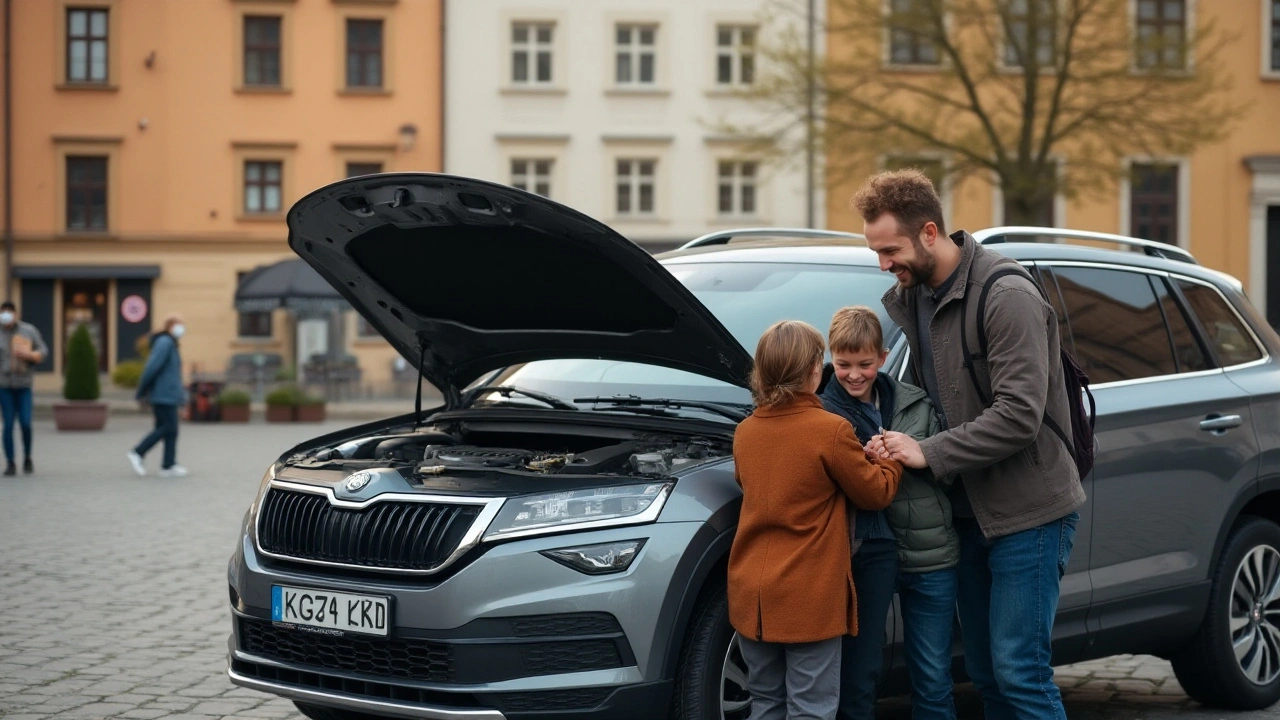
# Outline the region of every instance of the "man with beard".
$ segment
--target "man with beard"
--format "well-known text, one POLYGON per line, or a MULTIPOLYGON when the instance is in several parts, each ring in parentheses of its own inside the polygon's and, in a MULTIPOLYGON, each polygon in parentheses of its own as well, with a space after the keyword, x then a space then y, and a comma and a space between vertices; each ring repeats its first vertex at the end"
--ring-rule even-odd
POLYGON ((937 476, 956 475, 951 504, 960 543, 958 602, 967 671, 981 695, 988 720, 1066 718, 1050 664, 1052 629, 1063 575, 1073 543, 1077 513, 1085 498, 1071 450, 1053 430, 1050 421, 1070 432, 1069 408, 1063 376, 1056 315, 1025 270, 1003 275, 990 283, 983 321, 989 349, 969 367, 962 347, 978 348, 978 298, 992 274, 1018 264, 982 247, 965 230, 946 236, 940 201, 931 183, 920 171, 904 170, 874 175, 854 198, 870 248, 878 254, 881 269, 893 273, 899 282, 882 297, 887 313, 903 330, 910 344, 912 371, 942 415, 943 431, 922 441, 892 430, 871 440, 869 451, 912 468, 929 468, 937 476), (993 401, 985 404, 977 383, 993 401))

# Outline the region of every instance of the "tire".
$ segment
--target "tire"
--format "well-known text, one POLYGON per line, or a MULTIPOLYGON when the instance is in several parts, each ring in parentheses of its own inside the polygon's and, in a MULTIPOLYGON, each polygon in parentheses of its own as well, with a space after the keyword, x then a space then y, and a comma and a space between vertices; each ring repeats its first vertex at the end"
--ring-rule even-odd
POLYGON ((298 711, 311 720, 392 720, 389 716, 375 715, 351 710, 330 708, 299 702, 294 702, 298 711))
POLYGON ((1208 608, 1202 624, 1188 644, 1172 655, 1171 660, 1176 677, 1189 696, 1203 705, 1235 710, 1253 710, 1268 707, 1280 700, 1280 526, 1262 517, 1243 516, 1229 535, 1213 577, 1208 608), (1241 645, 1241 660, 1233 648, 1235 641, 1241 645))
POLYGON ((707 590, 694 611, 681 648, 669 717, 673 720, 744 720, 750 715, 750 697, 746 688, 746 668, 737 645, 737 636, 729 621, 727 596, 724 585, 707 590))

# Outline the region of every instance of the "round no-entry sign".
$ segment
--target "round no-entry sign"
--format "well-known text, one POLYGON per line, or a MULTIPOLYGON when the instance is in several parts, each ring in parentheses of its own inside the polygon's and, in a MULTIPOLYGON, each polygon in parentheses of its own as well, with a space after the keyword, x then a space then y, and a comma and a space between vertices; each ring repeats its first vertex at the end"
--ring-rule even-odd
POLYGON ((132 323, 137 323, 146 319, 148 311, 148 305, 146 300, 137 294, 127 296, 122 300, 120 309, 122 318, 126 321, 132 323))

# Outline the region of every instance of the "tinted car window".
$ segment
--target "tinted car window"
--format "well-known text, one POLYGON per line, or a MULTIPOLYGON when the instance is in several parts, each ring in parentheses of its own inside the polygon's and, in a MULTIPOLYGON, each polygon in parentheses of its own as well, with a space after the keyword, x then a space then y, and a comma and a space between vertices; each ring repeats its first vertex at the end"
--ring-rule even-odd
POLYGON ((1054 267, 1054 271, 1069 320, 1077 359, 1094 384, 1173 374, 1177 372, 1168 329, 1154 291, 1145 274, 1115 270, 1077 267, 1054 267))
POLYGON ((1212 365, 1194 333, 1182 309, 1169 291, 1164 278, 1153 276, 1148 276, 1165 315, 1180 373, 1210 369, 1212 365))
POLYGON ((1243 322, 1227 304, 1218 291, 1211 287, 1197 283, 1179 279, 1177 283, 1193 313, 1198 317, 1207 337, 1207 341, 1217 354, 1220 364, 1227 367, 1257 360, 1263 358, 1263 353, 1253 340, 1243 322))
MULTIPOLYGON (((900 332, 885 314, 880 298, 895 281, 892 276, 873 267, 784 263, 736 263, 698 262, 667 265, 668 269, 710 310, 748 352, 754 352, 759 337, 768 326, 783 319, 804 320, 826 335, 833 312, 846 305, 867 305, 876 311, 884 328, 886 346, 891 346, 900 332)), ((621 394, 748 403, 752 401, 748 390, 687 372, 650 365, 594 359, 566 359, 531 362, 508 370, 498 381, 553 394, 561 398, 621 394)))

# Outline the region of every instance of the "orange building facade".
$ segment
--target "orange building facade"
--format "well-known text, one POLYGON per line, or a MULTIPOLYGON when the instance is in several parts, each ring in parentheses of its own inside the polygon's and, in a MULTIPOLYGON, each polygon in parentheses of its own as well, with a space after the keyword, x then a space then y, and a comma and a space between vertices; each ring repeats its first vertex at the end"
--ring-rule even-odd
MULTIPOLYGON (((1124 179, 1101 195, 1071 200, 1061 196, 1045 212, 1045 222, 1058 227, 1140 236, 1173 242, 1190 250, 1202 264, 1227 272, 1242 280, 1250 297, 1275 326, 1280 326, 1280 0, 1128 0, 1126 16, 1114 20, 1134 28, 1142 23, 1167 33, 1176 24, 1179 34, 1212 23, 1231 40, 1219 56, 1233 83, 1228 100, 1248 108, 1223 141, 1203 147, 1184 157, 1126 157, 1124 164, 1151 168, 1149 187, 1136 187, 1124 179)), ((985 178, 971 176, 941 185, 949 228, 976 229, 1005 223, 1000 190, 985 178)), ((860 231, 862 223, 848 204, 858 182, 829 181, 826 204, 829 227, 860 231)), ((883 72, 913 74, 931 71, 912 47, 892 48, 885 32, 883 72), (910 60, 899 66, 893 63, 899 52, 910 60)), ((847 44, 830 38, 827 51, 834 56, 848 52, 847 44)), ((848 0, 829 0, 828 13, 838 14, 848 0)), ((887 148, 881 167, 900 160, 887 148)), ((927 160, 946 164, 945 154, 928 156, 927 160)))
MULTIPOLYGON (((292 257, 283 215, 294 201, 313 189, 347 176, 386 171, 438 171, 441 163, 441 8, 434 0, 11 0, 8 55, 10 172, 5 205, 12 237, 9 293, 24 319, 44 331, 52 351, 37 378, 37 388, 58 388, 67 336, 81 323, 91 327, 104 373, 136 355, 134 344, 175 311, 185 317, 184 358, 190 371, 221 374, 235 355, 278 354, 286 364, 337 339, 283 311, 237 314, 232 303, 239 277, 257 266, 292 257)), ((389 382, 396 354, 348 312, 344 347, 357 361, 368 384, 389 382)))

